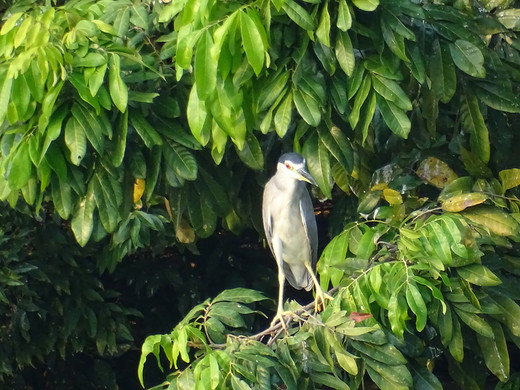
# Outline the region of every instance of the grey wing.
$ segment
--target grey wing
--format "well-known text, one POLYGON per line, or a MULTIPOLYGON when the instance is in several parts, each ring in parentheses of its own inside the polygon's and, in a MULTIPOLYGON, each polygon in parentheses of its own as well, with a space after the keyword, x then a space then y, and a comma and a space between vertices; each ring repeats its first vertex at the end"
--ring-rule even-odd
POLYGON ((300 212, 304 228, 307 234, 311 263, 313 269, 315 269, 317 258, 318 241, 317 228, 313 205, 310 196, 306 190, 305 193, 300 202, 300 212))
POLYGON ((271 211, 269 205, 270 203, 268 198, 266 194, 268 190, 269 182, 268 182, 265 187, 263 195, 262 212, 263 223, 266 239, 271 251, 275 257, 275 255, 272 244, 273 236, 273 228, 271 211))

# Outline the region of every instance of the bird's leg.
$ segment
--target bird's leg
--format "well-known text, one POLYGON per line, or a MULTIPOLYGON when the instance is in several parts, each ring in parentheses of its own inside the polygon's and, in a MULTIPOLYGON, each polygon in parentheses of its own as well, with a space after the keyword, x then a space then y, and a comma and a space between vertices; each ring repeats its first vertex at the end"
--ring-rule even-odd
POLYGON ((284 318, 284 315, 291 313, 289 312, 283 312, 283 293, 284 289, 285 277, 281 268, 279 267, 278 277, 279 287, 278 304, 277 308, 277 312, 270 325, 272 328, 279 320, 284 330, 287 330, 284 318))
POLYGON ((324 309, 325 307, 325 300, 333 300, 333 297, 332 297, 326 293, 324 293, 313 271, 311 266, 307 263, 305 265, 313 280, 316 287, 315 308, 316 311, 320 311, 324 309))

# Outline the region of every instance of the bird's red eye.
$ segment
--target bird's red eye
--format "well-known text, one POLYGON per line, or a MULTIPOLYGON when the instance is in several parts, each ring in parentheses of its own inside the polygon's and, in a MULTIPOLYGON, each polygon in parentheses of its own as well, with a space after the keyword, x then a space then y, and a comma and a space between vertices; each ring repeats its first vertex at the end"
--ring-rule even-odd
POLYGON ((291 165, 287 162, 284 164, 286 168, 291 169, 291 165))

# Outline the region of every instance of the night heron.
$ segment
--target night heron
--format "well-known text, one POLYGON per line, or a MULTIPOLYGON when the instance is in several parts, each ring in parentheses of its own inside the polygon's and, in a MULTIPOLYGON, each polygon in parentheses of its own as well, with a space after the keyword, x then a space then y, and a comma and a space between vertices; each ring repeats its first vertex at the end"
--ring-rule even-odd
POLYGON ((316 182, 306 169, 306 160, 300 155, 294 152, 281 155, 278 161, 276 174, 267 183, 264 190, 262 211, 264 228, 267 241, 277 263, 278 269, 279 292, 277 313, 270 325, 274 325, 279 320, 284 328, 283 293, 285 278, 295 288, 310 291, 315 284, 316 292, 315 304, 317 310, 320 303, 324 304, 324 298, 331 298, 323 292, 316 278, 314 271, 316 265, 318 243, 316 222, 312 202, 304 182, 317 186, 316 182))

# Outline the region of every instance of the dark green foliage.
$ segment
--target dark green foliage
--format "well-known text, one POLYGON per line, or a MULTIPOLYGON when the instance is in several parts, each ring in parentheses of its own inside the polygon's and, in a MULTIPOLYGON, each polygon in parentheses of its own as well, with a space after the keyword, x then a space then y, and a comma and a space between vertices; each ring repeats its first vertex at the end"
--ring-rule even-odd
MULTIPOLYGON (((229 248, 217 254, 200 249, 224 231, 240 234, 250 227, 260 231, 260 189, 280 152, 290 149, 303 153, 320 188, 315 197, 330 199, 328 227, 331 237, 318 266, 322 287, 335 286, 335 301, 321 314, 301 312, 302 318, 290 324, 289 334, 272 340, 238 337, 259 330, 258 306, 264 297, 248 290, 232 290, 198 307, 168 335, 151 335, 144 344, 143 356, 164 352, 177 371, 165 375, 180 388, 238 388, 359 388, 368 376, 379 388, 440 388, 433 366, 438 361, 463 388, 480 388, 493 377, 505 384, 517 381, 509 366, 519 343, 518 268, 520 162, 518 155, 519 12, 510 1, 450 1, 442 3, 378 0, 221 2, 216 0, 143 1, 77 0, 58 3, 30 1, 2 3, 3 23, 0 32, 0 199, 44 222, 13 221, 0 299, 6 306, 5 316, 17 333, 4 348, 16 349, 20 368, 46 359, 53 350, 67 358, 76 350, 109 356, 131 345, 127 305, 118 306, 97 274, 108 271, 133 284, 143 275, 130 266, 137 258, 156 265, 161 287, 170 282, 182 296, 178 306, 182 312, 216 292, 196 285, 195 272, 188 267, 165 273, 157 261, 164 254, 188 262, 197 251, 203 273, 225 262, 229 248), (372 314, 361 326, 354 326, 357 311, 372 314), (33 343, 35 329, 50 329, 33 343), (69 228, 83 251, 70 243, 69 228)), ((11 375, 16 366, 5 363, 2 373, 11 375)), ((229 280, 243 276, 232 270, 229 280)))

